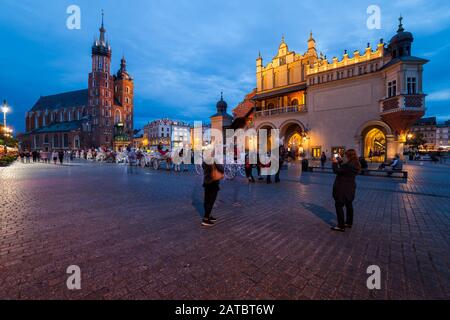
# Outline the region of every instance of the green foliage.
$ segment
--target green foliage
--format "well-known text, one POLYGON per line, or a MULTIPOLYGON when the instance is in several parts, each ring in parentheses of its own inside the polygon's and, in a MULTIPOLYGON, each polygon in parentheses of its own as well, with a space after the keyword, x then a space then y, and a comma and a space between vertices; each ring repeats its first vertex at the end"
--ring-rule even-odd
POLYGON ((406 143, 408 145, 412 148, 414 149, 418 149, 419 147, 424 145, 426 143, 426 139, 424 138, 422 133, 418 132, 420 133, 413 134, 415 135, 410 139, 407 140, 406 143))
POLYGON ((17 156, 13 155, 0 155, 0 167, 8 166, 9 165, 14 162, 17 158, 17 156))

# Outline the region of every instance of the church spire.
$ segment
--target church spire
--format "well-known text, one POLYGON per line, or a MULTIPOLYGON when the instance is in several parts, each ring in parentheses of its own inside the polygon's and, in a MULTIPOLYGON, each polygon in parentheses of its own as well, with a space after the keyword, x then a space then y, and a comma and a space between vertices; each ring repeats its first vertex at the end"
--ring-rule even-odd
POLYGON ((106 44, 105 39, 105 35, 106 29, 104 27, 104 13, 102 9, 102 20, 100 30, 99 28, 100 34, 100 44, 104 45, 106 44))
POLYGON ((120 68, 121 72, 126 72, 126 60, 124 55, 123 54, 121 61, 121 66, 120 68))
POLYGON ((403 18, 400 14, 399 21, 399 26, 397 32, 398 33, 403 32, 404 30, 402 22, 403 18))

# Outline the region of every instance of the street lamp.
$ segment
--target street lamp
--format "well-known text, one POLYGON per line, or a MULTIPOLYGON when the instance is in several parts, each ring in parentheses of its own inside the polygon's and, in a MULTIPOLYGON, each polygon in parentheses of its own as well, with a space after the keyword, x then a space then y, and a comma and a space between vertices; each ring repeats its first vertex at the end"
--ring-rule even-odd
POLYGON ((5 101, 4 99, 3 104, 1 108, 1 112, 2 111, 4 116, 3 119, 3 123, 5 130, 6 128, 6 112, 7 114, 10 110, 10 107, 9 109, 6 99, 5 101))

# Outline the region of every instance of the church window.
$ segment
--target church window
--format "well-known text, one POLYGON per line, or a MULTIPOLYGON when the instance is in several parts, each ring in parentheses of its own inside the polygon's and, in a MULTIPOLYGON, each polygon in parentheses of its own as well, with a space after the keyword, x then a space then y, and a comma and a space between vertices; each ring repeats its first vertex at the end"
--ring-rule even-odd
POLYGON ((115 124, 122 122, 122 116, 120 110, 116 110, 115 113, 115 124))

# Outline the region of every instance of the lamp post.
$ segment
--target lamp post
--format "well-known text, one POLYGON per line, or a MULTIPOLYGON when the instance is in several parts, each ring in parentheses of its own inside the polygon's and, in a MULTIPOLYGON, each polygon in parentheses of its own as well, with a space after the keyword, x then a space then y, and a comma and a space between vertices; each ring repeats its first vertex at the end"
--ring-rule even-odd
POLYGON ((4 100, 2 105, 1 110, 3 113, 3 129, 4 145, 4 149, 5 155, 7 152, 6 138, 7 136, 8 130, 6 126, 6 113, 10 112, 9 111, 9 108, 7 104, 6 100, 4 100))
POLYGON ((3 123, 5 129, 6 127, 6 113, 8 113, 10 109, 9 108, 6 100, 4 100, 3 103, 1 110, 3 113, 3 123))

